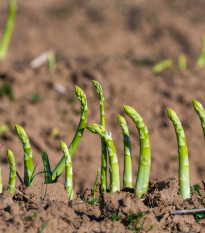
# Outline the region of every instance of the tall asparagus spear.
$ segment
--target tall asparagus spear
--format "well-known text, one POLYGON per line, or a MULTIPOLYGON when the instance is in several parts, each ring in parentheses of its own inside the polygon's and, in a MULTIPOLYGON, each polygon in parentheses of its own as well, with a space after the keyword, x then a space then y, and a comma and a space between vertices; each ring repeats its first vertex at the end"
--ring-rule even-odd
POLYGON ((62 141, 61 140, 60 145, 65 157, 65 186, 67 193, 68 191, 69 199, 72 200, 73 198, 73 179, 72 164, 70 155, 67 145, 62 141))
POLYGON ((33 181, 32 177, 33 171, 33 164, 32 153, 30 143, 28 138, 24 130, 21 126, 17 125, 15 125, 15 128, 18 135, 22 142, 24 151, 24 184, 27 186, 33 186, 33 181))
POLYGON ((147 192, 148 188, 150 172, 151 163, 151 159, 150 144, 148 131, 141 116, 132 108, 124 105, 123 107, 126 114, 130 117, 131 117, 134 122, 135 123, 139 133, 140 145, 140 149, 139 164, 137 178, 135 188, 135 195, 139 197, 140 197, 145 193, 147 192))
POLYGON ((132 161, 131 150, 131 146, 129 132, 125 119, 120 115, 118 115, 118 121, 120 126, 122 130, 123 137, 124 143, 124 165, 123 182, 123 187, 125 188, 127 187, 132 188, 132 161))
POLYGON ((7 156, 9 160, 10 168, 9 184, 11 186, 7 186, 9 187, 7 188, 11 194, 14 194, 15 183, 16 173, 16 165, 14 155, 12 151, 11 150, 7 150, 7 156))
POLYGON ((9 10, 8 15, 7 22, 2 38, 0 42, 0 60, 4 59, 4 58, 6 55, 7 51, 10 41, 14 26, 15 22, 16 14, 17 9, 16 2, 15 0, 8 0, 9 6, 9 10))
POLYGON ((179 179, 180 191, 183 200, 190 198, 190 191, 189 172, 189 164, 188 151, 187 147, 186 142, 184 131, 181 123, 178 117, 175 112, 171 109, 167 108, 167 112, 168 116, 173 123, 177 137, 178 146, 179 160, 179 179))
POLYGON ((44 169, 45 184, 47 184, 51 183, 52 179, 52 174, 49 161, 47 153, 44 151, 42 151, 41 156, 43 161, 44 169))
POLYGON ((205 112, 201 103, 195 100, 192 100, 193 106, 201 121, 201 125, 203 130, 204 137, 205 139, 205 112))
POLYGON ((0 193, 4 192, 3 191, 3 185, 1 171, 1 166, 0 169, 0 193))
POLYGON ((103 126, 96 124, 91 124, 86 126, 87 129, 96 134, 98 134, 102 137, 105 142, 108 149, 109 161, 110 180, 110 192, 112 193, 118 191, 120 191, 120 182, 119 171, 119 167, 118 160, 115 148, 111 135, 109 135, 103 126))
MULTIPOLYGON (((69 147, 69 151, 71 158, 76 150, 82 137, 87 120, 87 102, 85 93, 77 86, 75 86, 76 90, 76 94, 78 98, 81 103, 81 116, 79 124, 75 135, 69 147)), ((57 180, 59 176, 60 176, 63 171, 65 167, 65 156, 63 156, 58 164, 52 173, 52 182, 58 181, 57 180)))
MULTIPOLYGON (((101 139, 101 147, 102 151, 101 162, 101 192, 106 192, 107 186, 107 160, 106 145, 102 138, 101 139)), ((105 117, 104 104, 104 100, 103 91, 101 86, 97 81, 93 80, 92 79, 93 84, 94 84, 99 95, 100 105, 100 125, 104 127, 105 129, 105 117)))

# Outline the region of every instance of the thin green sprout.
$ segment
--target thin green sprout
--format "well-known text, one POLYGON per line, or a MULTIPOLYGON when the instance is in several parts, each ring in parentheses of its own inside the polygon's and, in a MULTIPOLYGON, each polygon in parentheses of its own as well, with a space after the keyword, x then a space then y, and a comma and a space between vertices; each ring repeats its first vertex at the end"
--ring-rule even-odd
POLYGON ((9 160, 10 168, 9 182, 9 186, 7 188, 11 194, 14 194, 15 183, 16 175, 16 167, 15 158, 13 152, 11 150, 7 150, 7 156, 9 160))
POLYGON ((52 179, 52 174, 51 170, 48 156, 46 152, 44 151, 42 151, 41 155, 44 167, 45 185, 46 184, 51 183, 52 179))
POLYGON ((203 129, 204 139, 205 137, 205 112, 201 103, 195 100, 192 100, 193 106, 200 119, 202 128, 203 129))
POLYGON ((124 145, 124 165, 123 182, 123 187, 125 188, 127 187, 132 188, 132 163, 131 148, 131 144, 130 139, 129 132, 125 119, 120 115, 118 115, 118 122, 122 130, 124 145))
POLYGON ((189 164, 188 151, 186 143, 185 134, 181 123, 178 117, 175 112, 171 109, 167 108, 167 113, 169 118, 173 123, 177 137, 178 148, 179 158, 179 179, 180 191, 183 200, 190 198, 190 191, 189 172, 189 164))
MULTIPOLYGON (((87 102, 85 93, 79 88, 80 87, 75 86, 76 90, 76 94, 78 98, 81 103, 81 116, 79 124, 75 135, 68 149, 71 157, 71 159, 78 146, 82 137, 87 120, 87 102)), ((58 178, 61 174, 63 171, 65 167, 65 156, 63 156, 58 164, 52 173, 52 182, 56 182, 58 178)))
POLYGON ((3 34, 2 38, 0 42, 0 60, 3 60, 5 58, 7 51, 11 38, 15 22, 17 8, 16 1, 14 0, 8 0, 9 8, 8 16, 6 26, 4 31, 3 34))
POLYGON ((100 169, 98 169, 97 172, 97 174, 94 186, 93 194, 93 198, 95 201, 96 197, 96 191, 98 179, 100 171, 100 169))
POLYGON ((180 71, 184 71, 185 70, 187 65, 186 62, 186 56, 184 54, 180 54, 178 57, 178 67, 180 71))
MULTIPOLYGON (((101 161, 101 192, 106 192, 107 188, 107 159, 106 144, 101 137, 101 148, 102 152, 101 161)), ((97 81, 93 80, 92 79, 93 84, 94 84, 99 95, 100 107, 100 125, 104 127, 105 129, 105 115, 104 104, 104 100, 103 91, 101 86, 97 81)))
POLYGON ((119 169, 118 158, 116 152, 116 151, 112 138, 111 134, 109 135, 103 126, 96 124, 89 124, 91 125, 87 125, 86 128, 93 133, 98 134, 102 137, 105 142, 108 149, 109 161, 110 180, 110 192, 112 193, 118 191, 120 191, 120 184, 119 169))
POLYGON ((132 108, 124 105, 123 107, 125 112, 134 122, 135 123, 139 133, 140 147, 139 165, 138 170, 137 178, 135 188, 135 195, 141 198, 143 194, 147 192, 148 188, 150 172, 151 162, 151 154, 150 147, 149 134, 145 124, 141 116, 132 108))
POLYGON ((69 198, 69 200, 72 200, 73 198, 73 176, 72 167, 72 163, 69 151, 67 145, 62 141, 60 142, 61 150, 63 151, 65 158, 65 188, 68 194, 69 198))
POLYGON ((173 61, 170 59, 166 59, 164 60, 159 62, 152 67, 152 71, 157 74, 158 73, 159 73, 165 70, 166 69, 171 68, 173 65, 173 61))
POLYGON ((55 70, 56 66, 56 60, 55 53, 52 51, 51 50, 48 54, 48 61, 49 69, 51 70, 55 70))
POLYGON ((24 184, 27 186, 33 186, 33 180, 32 178, 34 169, 33 168, 33 161, 31 148, 30 143, 25 131, 24 130, 20 125, 19 127, 16 123, 15 128, 17 133, 22 142, 24 151, 24 184))
POLYGON ((200 69, 201 68, 205 66, 205 33, 202 37, 202 44, 203 42, 202 46, 202 50, 197 60, 197 65, 200 69))

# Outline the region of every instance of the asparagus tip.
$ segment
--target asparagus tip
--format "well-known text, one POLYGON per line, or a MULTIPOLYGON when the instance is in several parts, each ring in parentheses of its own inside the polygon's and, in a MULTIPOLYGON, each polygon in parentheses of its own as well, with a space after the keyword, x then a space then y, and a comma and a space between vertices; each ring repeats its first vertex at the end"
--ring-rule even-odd
POLYGON ((76 94, 78 98, 81 103, 81 104, 85 105, 86 103, 86 96, 84 92, 83 92, 81 88, 75 85, 76 94))
POLYGON ((102 92, 102 88, 100 84, 100 83, 95 80, 92 80, 93 83, 96 88, 98 93, 102 92))

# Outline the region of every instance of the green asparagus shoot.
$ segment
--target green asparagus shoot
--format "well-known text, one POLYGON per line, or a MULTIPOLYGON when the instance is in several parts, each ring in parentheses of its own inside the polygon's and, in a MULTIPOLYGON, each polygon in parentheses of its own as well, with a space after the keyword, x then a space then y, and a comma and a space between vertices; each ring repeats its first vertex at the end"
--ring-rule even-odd
POLYGON ((180 71, 184 71, 186 68, 186 56, 184 54, 180 54, 178 57, 178 67, 180 71))
POLYGON ((203 130, 204 137, 205 139, 205 112, 201 103, 195 100, 192 100, 193 106, 201 121, 201 125, 203 130))
POLYGON ((44 168, 45 184, 51 183, 52 181, 52 174, 51 170, 48 156, 46 152, 44 151, 42 151, 41 157, 42 157, 44 168))
POLYGON ((151 162, 151 157, 150 144, 148 131, 141 116, 132 108, 124 105, 123 107, 125 112, 134 122, 135 123, 139 133, 140 147, 139 165, 138 170, 137 178, 135 188, 135 195, 141 198, 143 194, 147 192, 148 188, 150 172, 151 162))
MULTIPOLYGON (((75 135, 68 149, 71 157, 71 159, 78 146, 82 137, 87 120, 87 102, 85 93, 79 88, 80 87, 75 86, 76 90, 76 94, 78 98, 78 99, 81 103, 81 116, 79 124, 75 135)), ((63 171, 65 167, 65 156, 63 156, 58 164, 52 173, 52 182, 56 182, 58 178, 61 174, 63 171)))
POLYGON ((0 42, 0 60, 3 60, 5 58, 7 51, 11 38, 15 22, 16 14, 17 9, 16 2, 15 0, 8 0, 9 8, 8 16, 6 26, 2 36, 2 38, 0 42))
POLYGON ((167 59, 163 60, 159 62, 152 67, 153 72, 157 74, 158 73, 159 73, 165 70, 166 69, 171 68, 173 65, 173 61, 170 59, 167 59))
POLYGON ((73 179, 72 164, 70 155, 67 145, 62 141, 61 140, 60 145, 65 157, 65 188, 68 194, 69 198, 69 200, 72 200, 73 198, 73 179))
POLYGON ((9 129, 9 127, 6 123, 5 125, 1 125, 0 128, 0 136, 3 136, 9 129))
POLYGON ((51 70, 55 70, 56 66, 56 60, 55 53, 52 51, 50 51, 48 55, 48 61, 49 69, 51 70))
POLYGON ((197 60, 197 65, 200 69, 201 68, 205 66, 205 33, 202 38, 202 44, 203 42, 202 49, 202 50, 197 60))
POLYGON ((131 150, 131 146, 129 132, 125 119, 120 115, 118 115, 118 122, 122 130, 123 137, 124 143, 124 165, 123 182, 123 187, 125 188, 127 187, 132 188, 132 161, 131 150))
POLYGON ((33 173, 33 164, 32 153, 30 143, 25 131, 24 130, 21 126, 17 125, 15 125, 15 128, 18 135, 22 142, 24 151, 24 184, 27 186, 33 186, 33 181, 32 177, 33 173))
POLYGON ((4 192, 3 191, 3 185, 1 171, 1 166, 0 169, 0 193, 4 192))
POLYGON ((110 180, 110 192, 112 193, 118 191, 120 191, 120 184, 119 169, 118 158, 117 156, 115 147, 112 139, 111 134, 109 135, 103 126, 96 124, 91 124, 86 126, 86 128, 90 131, 101 136, 105 142, 108 149, 109 161, 110 180))
POLYGON ((188 151, 186 143, 185 134, 181 123, 178 117, 175 112, 171 109, 167 108, 167 112, 168 116, 172 122, 174 126, 177 137, 178 148, 179 158, 179 179, 180 191, 183 200, 190 198, 190 191, 189 172, 189 164, 188 151))
MULTIPOLYGON (((101 148, 102 152, 101 161, 101 192, 106 192, 107 188, 107 159, 106 144, 101 137, 101 148)), ((99 95, 100 107, 100 125, 104 127, 105 129, 105 115, 104 104, 104 100, 103 91, 101 85, 96 81, 94 80, 92 81, 95 86, 97 91, 99 95)))
POLYGON ((94 186, 93 194, 93 198, 95 201, 96 197, 96 191, 98 179, 100 171, 100 169, 98 169, 97 172, 97 174, 94 186))
POLYGON ((7 156, 9 160, 10 168, 9 184, 8 188, 7 188, 11 194, 14 194, 15 183, 16 173, 16 165, 14 155, 12 151, 11 150, 7 150, 7 156))

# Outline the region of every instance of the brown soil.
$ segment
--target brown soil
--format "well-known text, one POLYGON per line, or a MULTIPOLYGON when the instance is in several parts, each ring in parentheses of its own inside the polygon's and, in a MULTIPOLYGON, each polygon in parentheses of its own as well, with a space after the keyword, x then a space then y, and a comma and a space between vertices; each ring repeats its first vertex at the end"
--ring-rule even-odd
MULTIPOLYGON (((30 139, 33 153, 34 164, 38 164, 36 172, 42 171, 41 150, 45 150, 49 156, 52 169, 56 166, 62 155, 59 144, 61 139, 69 145, 78 126, 80 106, 74 91, 74 85, 80 86, 87 95, 88 105, 88 123, 99 123, 99 106, 98 97, 91 81, 93 79, 99 81, 103 87, 105 98, 106 124, 107 131, 111 131, 119 159, 121 178, 123 173, 123 147, 121 131, 117 121, 117 113, 124 115, 122 107, 123 104, 134 107, 143 118, 150 133, 152 157, 151 180, 158 178, 177 176, 178 160, 176 138, 173 126, 166 114, 166 107, 174 109, 182 121, 186 136, 190 160, 190 179, 192 184, 201 182, 205 176, 205 161, 203 153, 205 146, 200 122, 192 106, 191 99, 197 99, 205 106, 204 88, 205 90, 204 69, 196 69, 196 60, 201 50, 202 43, 201 38, 204 31, 205 16, 204 11, 205 4, 203 0, 194 1, 176 0, 172 1, 164 0, 145 1, 135 0, 128 1, 122 0, 87 1, 83 0, 52 0, 28 1, 18 0, 18 14, 14 32, 6 59, 0 62, 0 87, 6 82, 12 89, 15 99, 11 100, 7 94, 0 99, 0 125, 7 124, 11 127, 0 139, 0 165, 2 169, 4 190, 8 181, 9 168, 5 150, 10 149, 14 152, 19 174, 23 177, 23 151, 21 143, 17 137, 14 128, 15 123, 23 126, 30 139), (187 56, 188 69, 183 72, 178 71, 177 66, 158 75, 152 73, 151 64, 166 58, 172 58, 177 65, 177 56, 182 53, 187 56), (54 48, 57 56, 57 69, 50 72, 46 64, 34 70, 29 65, 31 60, 50 48, 54 48), (55 86, 59 84, 67 89, 63 95, 56 90, 55 86), (53 137, 49 134, 56 126, 59 130, 59 135, 53 137), (33 99, 33 94, 37 94, 41 97, 38 102, 33 99)), ((197 223, 192 215, 186 216, 170 216, 169 212, 171 208, 182 208, 187 205, 177 201, 177 192, 169 192, 167 188, 160 191, 156 195, 160 195, 160 204, 157 200, 154 188, 159 186, 153 185, 152 191, 147 195, 143 203, 128 193, 107 194, 101 198, 102 202, 96 206, 84 204, 71 208, 57 201, 56 205, 49 203, 46 209, 29 203, 22 204, 22 213, 19 209, 19 201, 11 199, 5 192, 2 210, 1 226, 19 227, 19 233, 25 230, 34 231, 50 219, 54 219, 52 224, 48 224, 44 231, 58 227, 63 227, 55 231, 71 230, 97 229, 109 226, 119 227, 118 231, 127 230, 126 220, 113 222, 107 217, 112 211, 107 208, 106 201, 111 197, 111 204, 114 200, 128 200, 128 203, 137 202, 134 212, 147 212, 146 206, 151 205, 150 214, 145 214, 144 221, 154 225, 155 230, 163 231, 167 229, 185 232, 202 232, 203 220, 197 223), (40 213, 38 218, 23 222, 24 215, 36 210, 40 213), (166 193, 170 200, 166 199, 161 192, 166 193), (76 208, 82 208, 79 215, 76 208), (56 211, 62 216, 68 217, 57 217, 56 211), (4 221, 8 218, 14 219, 11 221, 4 221), (10 211, 6 206, 12 206, 10 211)), ((100 166, 100 137, 85 130, 83 137, 73 159, 74 185, 75 191, 82 194, 86 188, 92 188, 95 180, 97 170, 100 166)), ((132 121, 126 117, 130 131, 132 144, 133 166, 133 186, 136 178, 139 154, 138 133, 132 121)), ((6 1, 2 1, 0 12, 0 28, 2 32, 5 21, 7 9, 6 1)), ((42 183, 43 175, 37 175, 34 182, 37 186, 42 183)), ((127 217, 129 207, 123 206, 118 209, 127 209, 122 212, 123 218, 127 217)), ((60 184, 64 183, 64 174, 59 179, 60 184)), ((195 204, 203 207, 203 199, 195 204)), ((27 194, 34 193, 39 198, 35 190, 30 190, 27 194)), ((113 207, 114 212, 117 204, 112 203, 113 207)), ((52 200, 57 198, 53 193, 52 200)), ((17 185, 21 184, 17 179, 17 185)))

